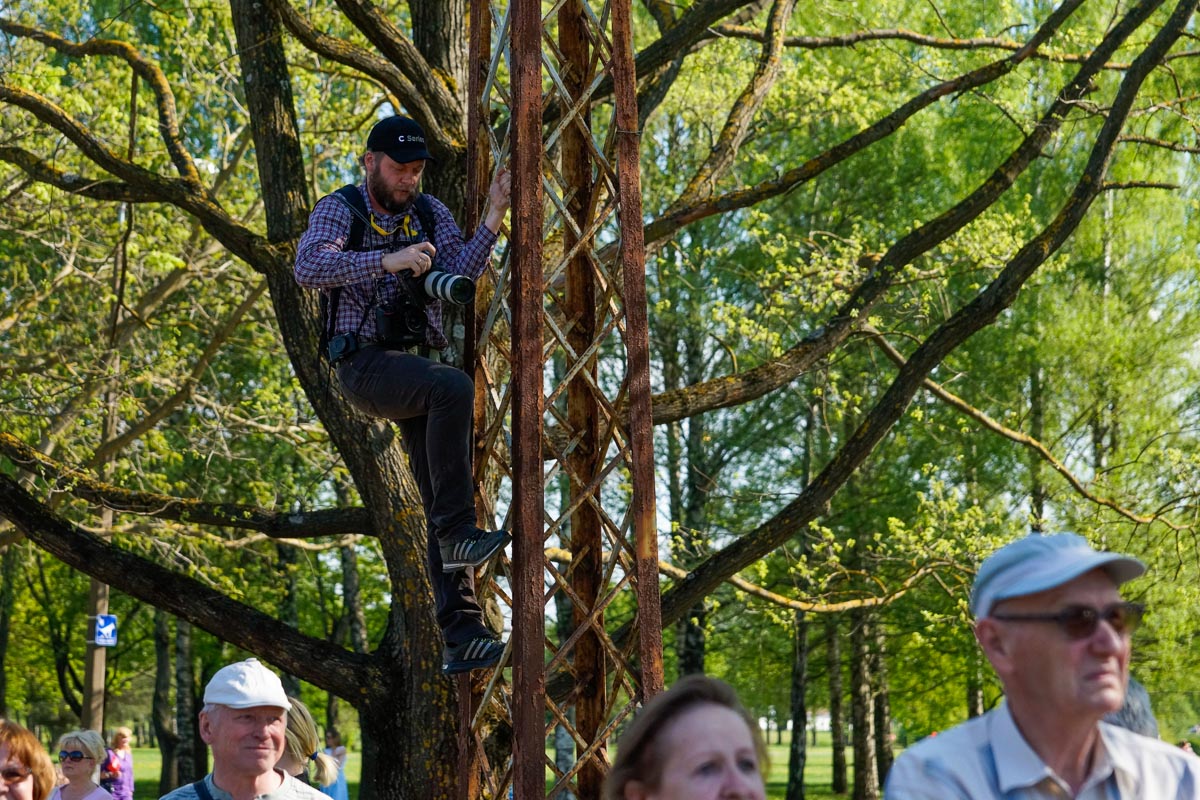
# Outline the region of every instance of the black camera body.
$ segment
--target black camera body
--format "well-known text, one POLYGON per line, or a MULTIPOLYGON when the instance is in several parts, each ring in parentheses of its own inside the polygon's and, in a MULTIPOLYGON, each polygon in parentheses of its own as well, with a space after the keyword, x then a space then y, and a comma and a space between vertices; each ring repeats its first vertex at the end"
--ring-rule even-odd
POLYGON ((425 343, 427 320, 423 303, 416 300, 406 290, 400 290, 397 294, 393 302, 387 306, 376 307, 376 335, 381 343, 407 349, 425 343))
POLYGON ((440 300, 458 305, 464 305, 474 300, 475 284, 467 277, 440 270, 431 270, 423 276, 416 277, 404 272, 396 274, 399 286, 390 305, 376 307, 376 330, 378 339, 383 343, 407 349, 425 343, 427 322, 425 307, 431 300, 440 300))
POLYGON ((327 349, 328 358, 331 364, 336 364, 342 359, 358 350, 359 346, 357 336, 353 333, 348 332, 331 337, 328 342, 327 349))

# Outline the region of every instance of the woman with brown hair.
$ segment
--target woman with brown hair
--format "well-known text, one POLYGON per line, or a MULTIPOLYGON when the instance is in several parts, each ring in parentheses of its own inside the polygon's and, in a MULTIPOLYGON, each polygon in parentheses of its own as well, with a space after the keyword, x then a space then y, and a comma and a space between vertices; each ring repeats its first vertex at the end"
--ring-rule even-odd
POLYGON ((727 683, 701 675, 688 675, 646 704, 620 739, 615 762, 605 782, 604 800, 765 800, 766 747, 757 725, 727 683))
POLYGON ((47 800, 55 785, 56 777, 52 762, 41 744, 31 732, 17 723, 0 718, 0 800, 47 800))

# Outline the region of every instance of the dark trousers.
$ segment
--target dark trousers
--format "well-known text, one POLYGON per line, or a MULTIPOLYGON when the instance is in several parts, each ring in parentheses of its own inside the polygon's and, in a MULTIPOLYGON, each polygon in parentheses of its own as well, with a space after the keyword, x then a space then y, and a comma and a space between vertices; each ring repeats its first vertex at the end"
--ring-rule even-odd
POLYGON ((366 414, 396 422, 412 472, 419 487, 427 521, 427 563, 435 597, 437 615, 446 643, 452 646, 488 632, 475 594, 473 569, 443 572, 438 540, 476 527, 471 466, 470 440, 473 417, 473 384, 463 371, 414 354, 373 345, 352 353, 337 364, 336 372, 343 394, 351 404, 366 414))

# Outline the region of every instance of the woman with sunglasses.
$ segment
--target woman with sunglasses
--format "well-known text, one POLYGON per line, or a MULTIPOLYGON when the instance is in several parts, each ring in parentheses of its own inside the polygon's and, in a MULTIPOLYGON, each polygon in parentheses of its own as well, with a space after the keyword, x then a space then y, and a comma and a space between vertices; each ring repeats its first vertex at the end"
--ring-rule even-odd
POLYGON ((100 765, 106 754, 105 742, 98 732, 90 730, 76 730, 64 734, 59 740, 57 748, 61 771, 67 782, 54 790, 50 800, 112 800, 112 795, 100 786, 96 780, 100 765))
POLYGON ((32 733, 17 723, 0 718, 0 800, 47 800, 53 789, 56 778, 53 766, 42 745, 32 733))

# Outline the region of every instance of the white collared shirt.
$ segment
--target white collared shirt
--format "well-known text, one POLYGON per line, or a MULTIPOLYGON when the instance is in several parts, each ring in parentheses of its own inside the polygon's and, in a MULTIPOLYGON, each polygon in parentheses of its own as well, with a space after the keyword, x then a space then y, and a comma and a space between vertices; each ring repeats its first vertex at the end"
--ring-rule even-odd
POLYGON ((1005 702, 995 709, 935 737, 929 737, 900 754, 889 773, 884 796, 886 800, 1044 800, 1068 798, 1075 800, 1200 800, 1200 758, 1167 744, 1103 722, 1098 723, 1100 735, 1090 772, 1078 793, 1072 794, 1067 783, 1043 762, 1021 735, 1005 702))

